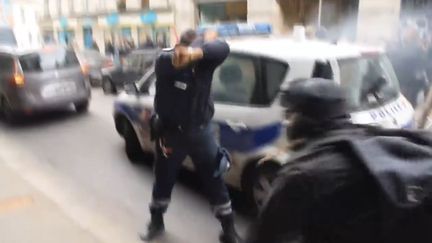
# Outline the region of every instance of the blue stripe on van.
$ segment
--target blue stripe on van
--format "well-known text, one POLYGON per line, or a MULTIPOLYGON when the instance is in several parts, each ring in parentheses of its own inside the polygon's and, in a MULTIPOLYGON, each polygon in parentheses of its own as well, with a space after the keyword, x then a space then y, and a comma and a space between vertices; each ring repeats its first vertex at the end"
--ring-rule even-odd
POLYGON ((275 123, 270 125, 258 128, 242 130, 238 132, 235 131, 230 127, 226 124, 219 124, 220 128, 220 141, 221 145, 231 151, 245 152, 249 152, 257 149, 266 145, 270 144, 279 138, 282 128, 282 123, 275 123))

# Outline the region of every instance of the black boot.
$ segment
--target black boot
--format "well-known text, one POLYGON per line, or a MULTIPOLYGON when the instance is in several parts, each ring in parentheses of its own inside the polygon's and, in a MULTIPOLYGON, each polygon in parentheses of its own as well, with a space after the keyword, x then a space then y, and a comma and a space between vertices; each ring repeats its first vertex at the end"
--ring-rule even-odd
POLYGON ((233 214, 228 214, 230 215, 220 216, 217 218, 220 220, 223 231, 220 235, 219 239, 221 243, 239 243, 242 241, 241 240, 235 229, 234 220, 233 214))
POLYGON ((140 235, 140 239, 143 241, 150 241, 158 237, 163 234, 165 230, 163 218, 163 214, 161 213, 152 213, 151 216, 151 220, 148 226, 146 234, 142 234, 140 235))

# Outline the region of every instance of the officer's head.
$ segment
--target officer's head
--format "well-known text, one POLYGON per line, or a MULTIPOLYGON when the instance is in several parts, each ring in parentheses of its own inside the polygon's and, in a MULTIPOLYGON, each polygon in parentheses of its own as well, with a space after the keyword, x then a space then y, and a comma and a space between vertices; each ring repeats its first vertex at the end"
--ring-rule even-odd
POLYGON ((197 35, 196 31, 192 29, 189 29, 185 31, 181 34, 180 40, 180 44, 185 46, 189 46, 194 42, 197 37, 197 35))
POLYGON ((320 78, 314 78, 312 79, 301 79, 292 81, 287 88, 282 93, 281 104, 286 110, 287 118, 290 122, 287 134, 289 139, 299 139, 318 136, 332 125, 342 120, 348 120, 349 116, 346 100, 346 96, 341 87, 337 85, 334 81, 320 78))

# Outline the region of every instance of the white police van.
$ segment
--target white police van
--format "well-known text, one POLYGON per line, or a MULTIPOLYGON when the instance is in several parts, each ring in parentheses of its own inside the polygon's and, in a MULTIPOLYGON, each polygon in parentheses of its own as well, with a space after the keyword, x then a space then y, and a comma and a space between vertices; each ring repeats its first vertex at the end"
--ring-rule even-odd
MULTIPOLYGON (((233 164, 225 179, 228 184, 247 193, 259 205, 267 193, 275 173, 287 159, 283 109, 279 106, 279 91, 291 81, 298 78, 322 77, 332 79, 345 89, 350 100, 353 122, 361 124, 373 124, 391 128, 408 128, 414 126, 414 112, 411 105, 400 92, 397 77, 383 50, 349 45, 338 45, 315 41, 305 40, 300 41, 287 38, 265 37, 249 37, 229 41, 231 52, 228 58, 215 72, 212 90, 215 105, 214 128, 220 144, 229 150, 233 159, 233 164)), ((151 69, 136 85, 137 90, 133 89, 119 95, 114 104, 114 117, 117 131, 125 138, 127 154, 131 160, 144 152, 152 152, 154 147, 150 139, 149 119, 153 111, 153 102, 155 91, 155 73, 151 69)), ((185 167, 193 170, 191 161, 186 161, 185 167)))

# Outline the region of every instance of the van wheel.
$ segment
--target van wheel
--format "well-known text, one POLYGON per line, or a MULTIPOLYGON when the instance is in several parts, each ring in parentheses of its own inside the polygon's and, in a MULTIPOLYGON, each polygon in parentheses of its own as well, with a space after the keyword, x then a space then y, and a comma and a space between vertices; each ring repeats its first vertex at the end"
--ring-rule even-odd
POLYGON ((144 162, 149 163, 153 161, 153 156, 149 153, 144 152, 142 149, 136 134, 131 124, 127 121, 123 121, 123 129, 122 133, 125 140, 125 151, 128 158, 132 163, 137 163, 144 162))
POLYGON ((250 201, 252 205, 254 210, 257 212, 262 208, 271 191, 273 181, 275 180, 280 167, 279 165, 273 162, 267 162, 261 165, 255 165, 258 163, 254 162, 245 168, 244 175, 242 178, 242 186, 250 201))
POLYGON ((115 86, 112 81, 108 78, 104 78, 102 83, 102 87, 104 94, 116 94, 116 90, 115 86))

